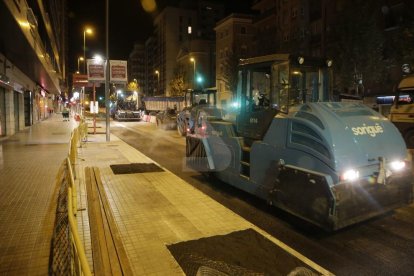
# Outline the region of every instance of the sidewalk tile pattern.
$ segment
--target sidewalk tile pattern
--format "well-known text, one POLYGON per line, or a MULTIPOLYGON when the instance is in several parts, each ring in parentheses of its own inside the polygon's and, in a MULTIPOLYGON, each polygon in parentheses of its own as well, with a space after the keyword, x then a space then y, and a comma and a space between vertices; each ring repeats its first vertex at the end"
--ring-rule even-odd
POLYGON ((57 195, 58 190, 55 184, 56 176, 60 165, 67 153, 71 130, 76 124, 72 122, 62 122, 60 114, 55 114, 54 116, 11 137, 0 142, 0 275, 47 275, 51 240, 55 216, 57 195))
POLYGON ((165 245, 217 235, 223 235, 236 231, 252 228, 280 246, 284 247, 284 245, 263 231, 207 196, 167 170, 163 172, 116 175, 112 172, 110 165, 115 164, 138 163, 148 163, 155 162, 125 143, 119 140, 103 143, 89 143, 80 150, 79 171, 84 173, 84 169, 89 166, 99 167, 106 194, 131 265, 135 275, 185 275, 165 245))
MULTIPOLYGON (((166 246, 170 244, 252 228, 281 247, 288 247, 210 198, 167 170, 163 172, 117 175, 113 175, 110 164, 145 163, 154 163, 149 158, 112 135, 111 142, 105 142, 105 135, 97 134, 88 136, 88 141, 80 149, 75 168, 77 178, 75 182, 78 187, 78 208, 77 221, 86 250, 87 258, 92 267, 92 256, 85 183, 85 167, 94 166, 99 168, 106 193, 130 263, 135 275, 185 275, 166 246)), ((67 156, 70 133, 76 125, 75 121, 63 122, 60 114, 54 114, 51 118, 1 142, 0 151, 0 275, 47 275, 51 239, 55 215, 58 188, 54 182, 60 165, 67 156)))

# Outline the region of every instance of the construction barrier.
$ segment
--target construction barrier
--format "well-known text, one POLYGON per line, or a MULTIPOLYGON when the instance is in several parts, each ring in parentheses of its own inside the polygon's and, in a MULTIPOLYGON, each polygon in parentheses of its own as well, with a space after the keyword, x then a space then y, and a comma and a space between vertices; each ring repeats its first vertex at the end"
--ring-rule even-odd
POLYGON ((80 125, 72 131, 70 140, 68 157, 63 162, 57 176, 57 183, 60 187, 56 212, 56 217, 52 240, 51 255, 49 269, 50 275, 92 275, 90 267, 88 263, 83 245, 78 233, 76 217, 77 211, 77 192, 75 182, 75 172, 74 168, 77 158, 77 147, 82 146, 82 142, 87 138, 87 126, 85 122, 81 120, 80 125))

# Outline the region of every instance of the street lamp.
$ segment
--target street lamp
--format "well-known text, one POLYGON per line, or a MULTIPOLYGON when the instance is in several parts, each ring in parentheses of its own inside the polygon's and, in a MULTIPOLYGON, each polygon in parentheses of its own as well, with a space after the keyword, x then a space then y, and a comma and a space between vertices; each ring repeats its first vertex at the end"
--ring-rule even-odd
MULTIPOLYGON (((93 32, 91 28, 85 28, 83 34, 83 59, 86 60, 86 34, 92 34, 93 32)), ((84 74, 86 74, 86 62, 84 62, 84 74)))
MULTIPOLYGON (((99 113, 99 104, 97 104, 96 97, 96 89, 95 82, 93 82, 93 104, 91 104, 91 109, 93 109, 93 133, 96 134, 96 114, 99 113)), ((95 65, 96 64, 105 64, 106 66, 106 61, 103 57, 99 55, 96 55, 93 57, 95 65)), ((105 73, 105 70, 104 71, 105 73)), ((92 113, 92 110, 91 111, 92 113)))
POLYGON ((84 58, 82 57, 78 57, 77 64, 78 65, 77 70, 78 75, 80 71, 80 61, 84 61, 84 58))
POLYGON ((192 63, 193 61, 193 89, 195 89, 196 75, 196 62, 195 58, 191 57, 190 60, 192 63))
POLYGON ((159 92, 159 86, 160 74, 159 70, 155 70, 155 74, 157 75, 157 95, 159 92))

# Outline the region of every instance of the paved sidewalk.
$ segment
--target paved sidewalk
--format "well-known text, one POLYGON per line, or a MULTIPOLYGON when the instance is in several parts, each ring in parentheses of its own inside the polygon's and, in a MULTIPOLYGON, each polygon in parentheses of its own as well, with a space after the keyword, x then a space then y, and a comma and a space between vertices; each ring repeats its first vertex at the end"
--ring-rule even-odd
MULTIPOLYGON (((127 174, 114 174, 109 165, 137 163, 157 163, 111 134, 111 142, 105 142, 105 135, 89 135, 89 142, 79 150, 77 166, 80 189, 79 208, 87 208, 85 188, 85 168, 93 166, 99 167, 103 184, 124 246, 133 271, 135 275, 184 275, 183 271, 168 249, 167 245, 209 237, 228 234, 237 231, 248 229, 253 229, 271 241, 279 248, 291 254, 292 258, 309 266, 325 275, 330 273, 281 242, 255 226, 207 196, 164 168, 165 172, 154 172, 127 174)), ((89 241, 87 210, 78 213, 78 225, 84 229, 83 240, 89 241)), ((91 263, 90 245, 87 245, 88 258, 91 263)))
MULTIPOLYGON (((250 228, 258 232, 278 246, 317 271, 328 274, 325 270, 210 198, 167 170, 163 172, 155 172, 115 175, 109 166, 115 164, 144 163, 155 163, 153 161, 112 134, 111 141, 107 143, 105 134, 88 135, 88 142, 78 150, 79 154, 76 164, 79 205, 78 222, 89 262, 92 263, 85 186, 85 167, 94 166, 100 169, 102 181, 127 255, 135 275, 184 275, 183 271, 166 246, 171 244, 229 233, 250 228)), ((67 156, 71 130, 78 125, 75 121, 63 122, 61 114, 54 114, 52 117, 0 143, 0 275, 48 275, 49 252, 55 214, 58 188, 54 183, 60 165, 67 156)))
POLYGON ((71 131, 76 125, 75 121, 63 122, 61 114, 53 114, 51 117, 9 138, 0 140, 0 275, 47 275, 51 239, 55 217, 57 190, 55 186, 55 180, 59 167, 67 154, 71 131))

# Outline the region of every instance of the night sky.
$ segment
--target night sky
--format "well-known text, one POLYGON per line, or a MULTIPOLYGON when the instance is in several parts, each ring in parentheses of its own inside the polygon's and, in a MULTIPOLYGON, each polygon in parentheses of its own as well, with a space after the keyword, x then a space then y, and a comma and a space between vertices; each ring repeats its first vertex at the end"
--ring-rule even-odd
MULTIPOLYGON (((126 60, 133 48, 134 42, 144 42, 153 33, 153 17, 156 14, 149 14, 144 11, 139 0, 109 0, 109 53, 110 59, 115 60, 115 59, 126 60)), ((69 34, 69 73, 74 73, 77 69, 77 58, 83 55, 83 31, 85 26, 93 27, 94 33, 92 36, 87 35, 86 40, 86 55, 89 59, 95 54, 105 55, 105 0, 94 1, 90 0, 69 0, 68 4, 69 18, 68 22, 69 34)), ((221 0, 226 6, 226 14, 233 12, 245 12, 249 10, 252 0, 221 0)), ((180 0, 156 0, 159 11, 168 4, 174 5, 180 0)))

